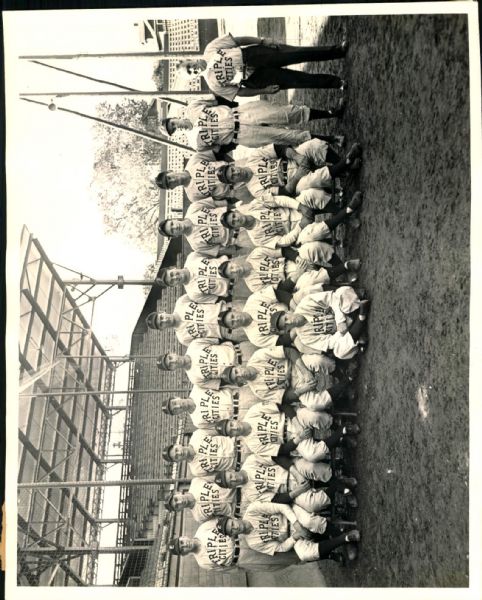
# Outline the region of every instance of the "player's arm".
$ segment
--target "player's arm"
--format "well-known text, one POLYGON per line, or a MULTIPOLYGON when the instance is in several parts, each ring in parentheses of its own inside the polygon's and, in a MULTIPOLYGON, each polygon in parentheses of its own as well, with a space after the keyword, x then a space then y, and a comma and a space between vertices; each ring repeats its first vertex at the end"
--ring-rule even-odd
POLYGON ((273 85, 269 85, 263 88, 254 88, 240 87, 239 91, 238 91, 237 95, 241 97, 250 97, 259 95, 264 94, 272 94, 276 93, 280 89, 278 85, 274 84, 273 85))
POLYGON ((300 203, 297 199, 291 198, 291 197, 278 194, 273 194, 268 192, 262 196, 262 203, 267 207, 271 207, 275 206, 294 209, 297 210, 299 209, 300 203))
POLYGON ((311 489, 311 485, 309 481, 304 481, 289 492, 276 493, 273 497, 271 501, 273 503, 288 504, 292 504, 297 497, 311 489))
POLYGON ((257 45, 262 44, 264 38, 249 36, 233 36, 234 41, 235 41, 238 46, 257 45))

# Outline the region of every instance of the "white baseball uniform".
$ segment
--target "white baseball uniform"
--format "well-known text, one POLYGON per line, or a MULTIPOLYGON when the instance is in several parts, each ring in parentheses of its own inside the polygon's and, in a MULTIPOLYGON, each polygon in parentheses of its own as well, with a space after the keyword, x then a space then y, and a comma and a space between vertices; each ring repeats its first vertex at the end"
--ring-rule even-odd
POLYGON ((207 201, 203 204, 195 202, 187 209, 185 218, 190 220, 193 225, 193 231, 189 234, 185 235, 186 240, 194 251, 210 256, 216 257, 223 255, 223 248, 231 244, 233 239, 233 232, 222 224, 221 218, 227 211, 226 206, 217 206, 212 203, 207 201))
POLYGON ((245 103, 234 109, 224 105, 219 105, 215 98, 195 100, 189 103, 184 112, 184 117, 191 121, 193 128, 186 133, 190 145, 199 151, 224 145, 234 142, 245 147, 259 147, 272 143, 287 145, 298 145, 311 139, 310 131, 302 131, 287 128, 293 126, 308 126, 310 109, 306 106, 284 105, 276 105, 267 101, 253 101, 245 103))
POLYGON ((196 452, 194 457, 188 464, 193 476, 203 476, 220 471, 232 469, 236 469, 240 457, 238 445, 235 439, 225 436, 213 435, 202 430, 195 430, 192 435, 189 442, 196 452))
MULTIPOLYGON (((246 158, 235 161, 236 166, 249 167, 253 174, 249 181, 234 185, 235 191, 239 187, 246 186, 250 194, 255 198, 267 192, 275 194, 279 193, 279 188, 285 186, 297 171, 298 167, 295 161, 279 157, 273 143, 263 147, 252 150, 246 158)), ((328 167, 324 166, 329 143, 318 139, 311 139, 295 147, 296 152, 308 158, 312 163, 318 167, 315 171, 306 175, 301 179, 296 188, 297 193, 310 188, 320 188, 328 185, 331 181, 331 176, 328 167)))
MULTIPOLYGON (((318 435, 328 433, 333 420, 328 413, 311 411, 305 408, 296 408, 296 417, 288 418, 280 409, 278 404, 266 401, 255 404, 249 408, 243 420, 251 426, 251 432, 242 438, 243 442, 254 455, 261 456, 277 457, 282 444, 291 440, 305 428, 311 428, 314 434, 318 435)), ((316 440, 311 437, 301 441, 292 454, 314 462, 325 459, 329 454, 329 449, 323 441, 316 440)))
POLYGON ((242 517, 253 525, 253 529, 249 534, 245 534, 244 538, 249 546, 257 551, 271 555, 280 552, 284 552, 294 549, 300 559, 305 562, 319 559, 318 543, 303 540, 296 541, 289 533, 296 522, 316 533, 324 533, 327 524, 326 519, 317 515, 311 515, 298 506, 294 505, 292 507, 282 504, 258 502, 251 503, 242 517))
POLYGON ((196 407, 193 413, 190 413, 190 417, 195 427, 201 429, 212 429, 213 425, 220 420, 234 418, 237 416, 239 408, 239 393, 231 388, 224 387, 218 390, 209 389, 205 389, 195 385, 188 396, 195 402, 196 407))
POLYGON ((201 338, 212 338, 223 339, 222 328, 219 323, 220 313, 224 311, 228 308, 225 302, 199 303, 191 300, 186 293, 178 299, 175 304, 173 314, 177 315, 181 322, 174 330, 180 343, 186 346, 190 344, 194 339, 201 338))
MULTIPOLYGON (((255 454, 249 455, 241 466, 241 470, 245 472, 249 481, 242 486, 243 503, 256 501, 271 502, 276 495, 281 493, 290 492, 299 485, 289 471, 276 464, 267 464, 259 459, 255 454)), ((297 496, 292 502, 297 505, 300 506, 310 513, 314 513, 320 511, 331 503, 330 499, 322 489, 316 490, 309 490, 297 496)))
POLYGON ((300 393, 304 389, 316 385, 316 380, 312 373, 307 367, 298 351, 292 348, 285 348, 281 346, 263 348, 255 351, 246 364, 255 368, 257 372, 256 378, 252 381, 248 381, 248 385, 254 394, 261 400, 267 400, 281 405, 286 390, 290 387, 299 394, 300 402, 310 410, 323 411, 331 406, 332 401, 329 393, 326 389, 320 392, 316 391, 316 387, 312 390, 300 393))
POLYGON ((217 258, 206 256, 196 252, 191 252, 187 257, 184 266, 190 273, 190 282, 184 285, 185 290, 190 299, 200 303, 205 303, 216 302, 219 297, 224 297, 229 294, 230 280, 220 274, 220 268, 230 259, 224 255, 217 258))
POLYGON ((288 309, 286 305, 278 301, 273 287, 269 286, 254 293, 247 300, 243 310, 252 316, 252 321, 244 330, 250 342, 258 347, 269 347, 275 345, 279 335, 270 333, 271 323, 271 317, 275 312, 288 309))
POLYGON ((212 519, 202 524, 194 534, 194 538, 198 539, 200 543, 200 547, 199 551, 192 554, 200 567, 207 570, 224 571, 228 570, 234 567, 237 561, 236 550, 239 545, 234 539, 219 532, 217 525, 217 519, 212 519))
POLYGON ((235 514, 236 496, 236 490, 223 488, 210 479, 203 477, 193 477, 188 491, 194 496, 196 502, 194 506, 191 510, 193 517, 197 522, 202 523, 212 518, 225 515, 227 516, 235 514))
POLYGON ((326 269, 322 268, 318 270, 304 271, 300 270, 295 261, 290 260, 283 257, 281 249, 274 249, 267 247, 260 247, 255 249, 246 257, 246 261, 251 265, 251 272, 244 279, 248 288, 253 292, 259 291, 267 286, 275 286, 282 281, 289 279, 295 282, 294 293, 307 288, 313 291, 319 291, 323 290, 322 285, 328 283, 330 279, 326 269))
POLYGON ((188 199, 192 202, 212 202, 212 199, 222 199, 231 195, 231 189, 229 185, 221 182, 216 175, 216 170, 227 162, 223 161, 218 161, 211 150, 203 150, 205 151, 193 154, 185 166, 185 170, 190 174, 191 178, 190 182, 184 189, 188 199))
POLYGON ((356 355, 358 348, 349 331, 343 335, 337 330, 337 325, 352 322, 348 314, 359 308, 361 302, 352 287, 343 286, 333 291, 318 292, 307 296, 300 301, 294 312, 302 315, 308 320, 305 325, 295 328, 296 335, 295 346, 297 339, 302 343, 304 349, 309 348, 315 353, 325 352, 329 350, 333 350, 334 355, 341 359, 349 359, 356 355))
POLYGON ((219 390, 221 382, 221 378, 226 368, 240 363, 241 358, 233 343, 229 342, 224 342, 220 344, 218 340, 208 339, 196 339, 190 343, 185 354, 191 358, 191 367, 185 371, 187 376, 192 383, 205 388, 219 390))

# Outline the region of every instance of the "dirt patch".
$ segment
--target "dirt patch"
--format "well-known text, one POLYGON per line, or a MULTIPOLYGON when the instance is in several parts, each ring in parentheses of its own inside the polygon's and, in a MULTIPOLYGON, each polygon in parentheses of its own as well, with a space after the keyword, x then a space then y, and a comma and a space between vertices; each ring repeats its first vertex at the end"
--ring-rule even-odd
MULTIPOLYGON (((357 409, 362 430, 353 469, 360 481, 358 521, 363 537, 358 561, 348 569, 324 562, 321 567, 329 586, 468 586, 468 476, 469 454, 468 375, 469 371, 470 215, 469 124, 467 18, 456 15, 330 18, 319 38, 319 43, 333 43, 346 35, 351 47, 346 60, 307 66, 307 70, 340 73, 349 81, 348 107, 343 120, 318 124, 312 130, 344 132, 350 142, 360 141, 364 148, 364 166, 352 189, 361 188, 367 197, 361 216, 362 228, 350 234, 348 253, 364 260, 360 278, 373 300, 369 326, 370 346, 359 368, 357 409)), ((320 90, 299 90, 294 101, 319 108, 331 104, 340 92, 320 90)), ((258 34, 282 39, 284 20, 260 20, 258 34)), ((281 94, 270 100, 283 101, 281 94)))

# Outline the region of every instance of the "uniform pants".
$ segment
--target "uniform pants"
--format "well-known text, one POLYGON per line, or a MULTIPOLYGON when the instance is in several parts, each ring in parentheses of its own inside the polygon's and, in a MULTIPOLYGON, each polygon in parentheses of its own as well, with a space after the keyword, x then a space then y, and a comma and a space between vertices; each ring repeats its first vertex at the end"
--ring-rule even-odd
POLYGON ((312 462, 302 458, 296 458, 294 461, 294 465, 296 469, 305 479, 323 482, 328 482, 332 476, 332 471, 331 467, 328 463, 320 462, 312 462))
POLYGON ((326 530, 327 526, 327 522, 326 518, 319 515, 315 515, 308 512, 301 507, 295 504, 293 504, 292 508, 299 522, 302 526, 306 528, 310 531, 314 533, 323 534, 326 530))

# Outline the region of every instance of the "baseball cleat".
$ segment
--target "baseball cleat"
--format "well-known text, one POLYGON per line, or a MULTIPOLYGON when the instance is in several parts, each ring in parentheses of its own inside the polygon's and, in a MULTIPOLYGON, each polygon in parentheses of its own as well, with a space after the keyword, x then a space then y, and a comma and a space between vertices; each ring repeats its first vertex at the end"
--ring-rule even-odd
POLYGON ((356 559, 358 555, 358 550, 356 546, 350 543, 345 545, 344 545, 342 549, 342 554, 345 560, 345 562, 350 562, 356 559))
POLYGON ((350 488, 353 488, 357 486, 357 479, 354 477, 341 476, 339 479, 342 484, 350 488))
POLYGON ((358 424, 354 423, 349 423, 344 426, 343 430, 343 434, 346 435, 357 435, 359 434, 361 430, 358 424))
MULTIPOLYGON (((341 98, 336 106, 330 108, 329 111, 332 117, 341 117, 343 114, 345 110, 346 106, 346 100, 342 98, 341 98)), ((340 146, 343 146, 345 141, 345 136, 334 136, 337 137, 343 138, 343 139, 342 143, 338 142, 340 146)))
POLYGON ((342 438, 341 442, 346 448, 353 449, 357 448, 357 440, 354 438, 347 436, 342 438))
POLYGON ((363 194, 361 191, 357 191, 353 194, 352 198, 348 204, 347 207, 354 211, 360 208, 362 204, 363 200, 363 194))
POLYGON ((341 50, 346 54, 349 48, 349 43, 345 38, 340 45, 341 50))
POLYGON ((362 153, 362 147, 360 143, 354 143, 351 147, 349 151, 346 156, 346 160, 347 162, 351 162, 356 158, 361 157, 362 153))
POLYGON ((343 92, 347 90, 348 88, 348 82, 345 80, 341 80, 339 89, 343 92))
POLYGON ((345 541, 348 542, 359 542, 361 538, 360 532, 357 530, 352 530, 345 535, 345 541))
POLYGON ((348 494, 350 495, 345 496, 347 505, 349 508, 354 508, 354 509, 358 508, 358 503, 356 497, 352 494, 348 494))
POLYGON ((371 300, 366 299, 362 299, 360 303, 359 314, 365 316, 367 316, 370 311, 371 304, 371 300))
POLYGON ((348 271, 357 271, 360 269, 361 265, 361 260, 359 259, 349 259, 351 260, 347 260, 344 264, 345 269, 348 271))

